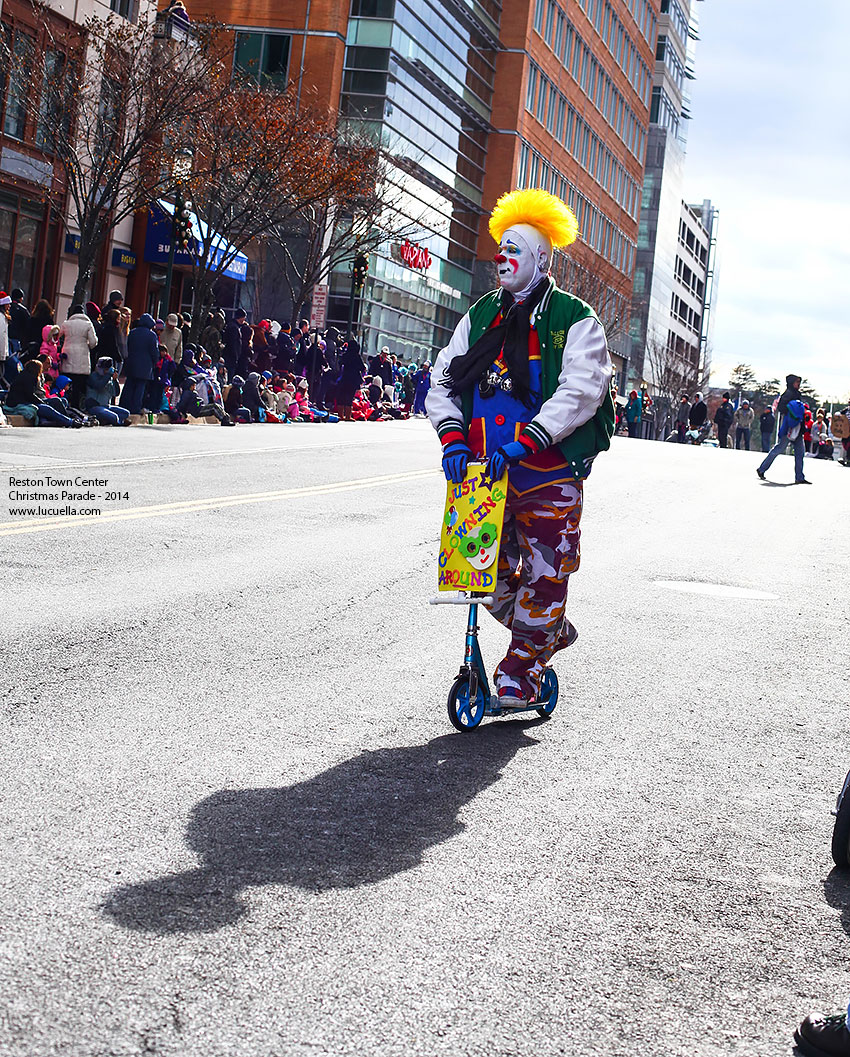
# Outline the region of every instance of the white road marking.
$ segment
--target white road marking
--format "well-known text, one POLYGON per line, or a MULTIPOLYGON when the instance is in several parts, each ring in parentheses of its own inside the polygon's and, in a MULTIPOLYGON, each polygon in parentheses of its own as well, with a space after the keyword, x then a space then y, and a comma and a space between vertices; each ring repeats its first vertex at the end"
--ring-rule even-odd
POLYGON ((70 527, 92 526, 123 521, 167 516, 235 506, 335 493, 404 482, 438 475, 437 468, 401 473, 301 488, 213 497, 172 503, 121 509, 106 512, 98 516, 68 516, 46 517, 36 520, 0 523, 0 537, 35 533, 70 527))
POLYGON ((742 587, 694 581, 678 581, 656 580, 655 585, 680 592, 727 598, 741 598, 767 600, 774 600, 779 597, 775 594, 742 587))

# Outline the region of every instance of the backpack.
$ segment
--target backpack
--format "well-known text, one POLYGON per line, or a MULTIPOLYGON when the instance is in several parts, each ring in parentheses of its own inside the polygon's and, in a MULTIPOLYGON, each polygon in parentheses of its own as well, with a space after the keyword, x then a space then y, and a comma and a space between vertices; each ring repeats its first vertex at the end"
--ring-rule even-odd
POLYGON ((789 439, 794 440, 798 436, 803 423, 805 412, 805 407, 802 401, 794 399, 788 402, 780 429, 780 436, 786 435, 789 439))

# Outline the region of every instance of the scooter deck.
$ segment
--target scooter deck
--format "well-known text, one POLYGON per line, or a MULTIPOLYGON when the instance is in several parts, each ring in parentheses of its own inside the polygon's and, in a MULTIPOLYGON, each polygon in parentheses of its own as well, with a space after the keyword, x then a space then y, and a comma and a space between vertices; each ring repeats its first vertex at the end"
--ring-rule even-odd
POLYGON ((498 699, 494 694, 490 700, 490 704, 485 708, 484 717, 495 717, 531 711, 535 711, 541 707, 545 707, 548 703, 549 697, 533 700, 522 706, 503 706, 498 703, 498 699))

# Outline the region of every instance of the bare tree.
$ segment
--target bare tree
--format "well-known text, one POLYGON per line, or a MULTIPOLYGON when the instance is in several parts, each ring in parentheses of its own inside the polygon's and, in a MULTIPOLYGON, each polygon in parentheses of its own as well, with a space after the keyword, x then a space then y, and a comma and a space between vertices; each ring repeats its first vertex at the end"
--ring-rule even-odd
MULTIPOLYGON (((155 38, 156 19, 140 18, 136 24, 115 16, 87 18, 77 40, 61 39, 43 58, 54 66, 46 77, 30 77, 30 104, 44 116, 43 146, 51 152, 61 171, 61 178, 43 192, 62 216, 67 196, 70 200, 70 219, 79 230, 78 272, 73 295, 74 303, 85 300, 96 256, 113 227, 170 190, 174 182, 168 157, 181 134, 208 106, 210 97, 225 86, 229 77, 228 55, 230 46, 221 26, 213 22, 193 23, 181 40, 155 38)), ((51 40, 52 25, 46 5, 36 2, 33 10, 51 40)), ((21 77, 24 71, 13 67, 13 76, 21 77)))
POLYGON ((590 304, 596 312, 605 330, 609 346, 613 346, 628 333, 631 307, 631 281, 625 276, 620 276, 612 283, 582 259, 582 247, 567 252, 557 250, 553 256, 551 272, 559 286, 590 304))
MULTIPOLYGON (((201 228, 193 247, 193 337, 203 327, 207 309, 213 302, 215 286, 246 250, 279 245, 282 233, 300 218, 314 218, 313 237, 318 239, 319 223, 337 201, 352 203, 370 186, 374 171, 374 148, 352 151, 341 142, 334 120, 326 114, 296 106, 295 94, 247 82, 235 82, 230 90, 217 98, 193 124, 196 161, 185 186, 201 228), (310 144, 310 151, 302 149, 305 142, 310 144)), ((316 252, 312 284, 329 262, 324 247, 316 252)))
POLYGON ((649 337, 646 343, 646 361, 649 366, 649 375, 657 409, 656 436, 666 433, 668 420, 684 392, 690 395, 697 391, 706 391, 708 387, 708 372, 704 365, 711 359, 704 353, 702 359, 695 362, 693 352, 676 345, 656 334, 649 337))
POLYGON ((277 266, 292 307, 292 317, 297 318, 311 298, 315 287, 325 281, 334 271, 362 254, 367 255, 383 247, 389 251, 388 243, 397 243, 417 237, 423 232, 427 210, 423 204, 419 217, 406 216, 402 208, 409 198, 399 179, 398 159, 381 147, 355 122, 339 128, 333 152, 337 169, 333 181, 332 195, 322 200, 306 203, 293 215, 279 218, 269 231, 270 256, 277 266))

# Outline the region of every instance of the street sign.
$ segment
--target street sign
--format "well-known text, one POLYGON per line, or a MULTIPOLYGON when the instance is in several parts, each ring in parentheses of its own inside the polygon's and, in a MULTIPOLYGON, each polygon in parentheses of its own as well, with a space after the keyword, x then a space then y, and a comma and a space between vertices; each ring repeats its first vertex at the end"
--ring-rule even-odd
POLYGON ((311 304, 311 327, 316 329, 323 330, 326 324, 328 292, 328 285, 321 284, 314 287, 311 304))

